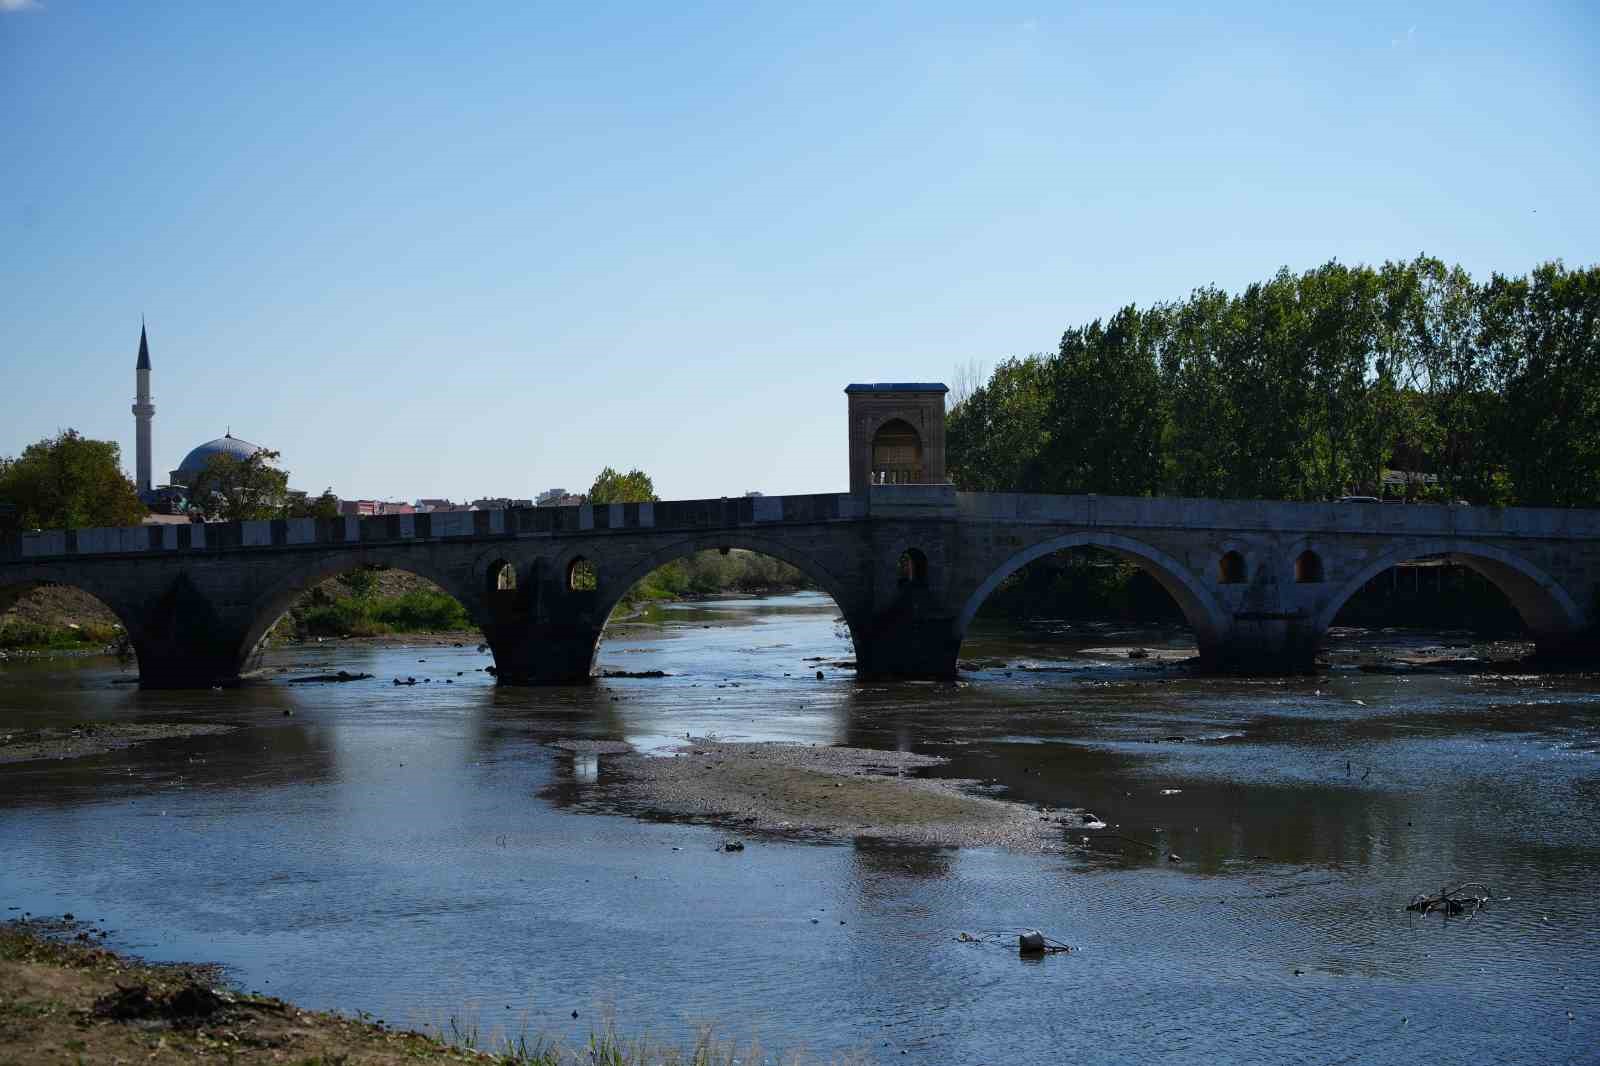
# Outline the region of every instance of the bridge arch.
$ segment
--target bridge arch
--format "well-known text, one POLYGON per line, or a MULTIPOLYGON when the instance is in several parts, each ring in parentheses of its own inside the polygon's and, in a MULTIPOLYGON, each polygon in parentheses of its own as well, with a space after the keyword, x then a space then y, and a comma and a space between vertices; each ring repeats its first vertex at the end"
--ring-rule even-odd
POLYGON ((1180 562, 1151 545, 1109 532, 1069 534, 1045 540, 1020 550, 1002 563, 967 597, 956 620, 956 638, 962 639, 981 605, 1005 579, 1031 562, 1056 552, 1081 547, 1093 547, 1109 551, 1138 565, 1153 577, 1172 597, 1195 632, 1202 658, 1211 659, 1221 647, 1228 631, 1228 618, 1213 594, 1180 562))
POLYGON ((482 631, 491 620, 489 616, 487 586, 491 579, 490 566, 497 562, 517 568, 517 561, 496 552, 493 559, 479 558, 469 573, 433 564, 426 553, 411 551, 391 552, 368 549, 335 553, 308 560, 305 566, 277 580, 252 600, 249 615, 252 621, 239 645, 238 661, 247 664, 258 652, 267 635, 299 597, 330 578, 368 566, 378 566, 405 571, 432 582, 461 604, 472 623, 482 631))
POLYGON ((91 597, 114 616, 137 654, 142 638, 138 613, 85 575, 63 570, 0 578, 0 616, 8 611, 20 600, 39 588, 55 586, 75 589, 91 597))
POLYGON ((709 532, 686 537, 662 546, 614 576, 606 572, 603 563, 597 617, 607 619, 625 594, 639 581, 660 567, 701 551, 725 548, 745 550, 773 557, 797 569, 833 599, 844 619, 854 644, 857 639, 857 621, 854 600, 847 594, 848 584, 808 553, 791 547, 780 540, 741 530, 728 530, 721 532, 709 532))
POLYGON ((1404 543, 1391 549, 1334 588, 1315 616, 1313 632, 1319 641, 1345 604, 1371 580, 1390 568, 1418 558, 1445 556, 1480 573, 1506 596, 1536 638, 1561 638, 1578 633, 1584 626, 1584 613, 1558 581, 1527 559, 1489 544, 1459 539, 1404 543))

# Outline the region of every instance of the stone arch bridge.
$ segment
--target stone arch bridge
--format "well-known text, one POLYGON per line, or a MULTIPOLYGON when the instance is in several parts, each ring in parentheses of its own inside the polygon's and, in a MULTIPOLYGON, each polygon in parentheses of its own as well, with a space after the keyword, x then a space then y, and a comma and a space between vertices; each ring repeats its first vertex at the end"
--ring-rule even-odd
POLYGON ((656 567, 704 548, 743 548, 773 556, 800 569, 835 600, 851 632, 862 678, 952 678, 963 635, 984 600, 1006 577, 1037 557, 1080 545, 1106 549, 1141 566, 1171 593, 1196 633, 1203 665, 1219 671, 1276 672, 1307 668, 1340 607, 1372 577, 1408 559, 1444 556, 1479 571, 1509 596, 1537 640, 1541 656, 1592 656, 1600 611, 1600 511, 959 493, 947 485, 872 484, 850 493, 387 516, 58 531, 26 535, 0 558, 0 609, 36 584, 74 585, 99 598, 122 620, 135 649, 144 686, 185 687, 230 683, 253 666, 268 631, 298 595, 331 576, 370 564, 400 568, 434 581, 462 603, 491 646, 502 683, 575 683, 589 679, 608 614, 629 587, 656 567))

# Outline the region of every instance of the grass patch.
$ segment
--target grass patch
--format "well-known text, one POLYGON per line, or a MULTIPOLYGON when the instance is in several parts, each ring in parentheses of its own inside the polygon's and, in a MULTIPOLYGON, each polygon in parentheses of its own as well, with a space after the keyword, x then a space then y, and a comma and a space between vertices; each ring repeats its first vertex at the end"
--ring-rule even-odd
POLYGON ((117 642, 122 636, 121 630, 115 626, 95 624, 73 625, 50 625, 21 621, 0 622, 0 649, 43 649, 74 650, 92 647, 101 647, 117 642))

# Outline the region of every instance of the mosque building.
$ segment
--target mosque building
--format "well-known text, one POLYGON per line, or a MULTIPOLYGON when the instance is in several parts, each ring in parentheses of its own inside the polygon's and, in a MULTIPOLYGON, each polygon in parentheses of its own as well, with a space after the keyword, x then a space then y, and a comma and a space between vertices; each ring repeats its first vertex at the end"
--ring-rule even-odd
POLYGON ((260 446, 231 435, 231 430, 222 437, 195 446, 169 475, 169 485, 152 486, 152 422, 155 410, 150 393, 151 362, 145 325, 141 322, 141 333, 136 364, 136 400, 132 407, 136 425, 136 488, 141 498, 147 505, 158 508, 180 507, 184 506, 185 489, 207 465, 212 456, 223 455, 241 461, 262 450, 260 446))

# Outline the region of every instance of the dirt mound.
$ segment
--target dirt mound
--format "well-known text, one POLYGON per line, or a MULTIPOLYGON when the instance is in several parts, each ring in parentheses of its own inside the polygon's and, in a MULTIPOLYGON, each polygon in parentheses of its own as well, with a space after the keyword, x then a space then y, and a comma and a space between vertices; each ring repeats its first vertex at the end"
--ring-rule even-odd
POLYGON ((118 619, 102 602, 85 592, 70 586, 49 585, 37 587, 25 593, 6 609, 0 611, 0 620, 31 625, 62 628, 70 625, 108 627, 118 624, 118 619))

